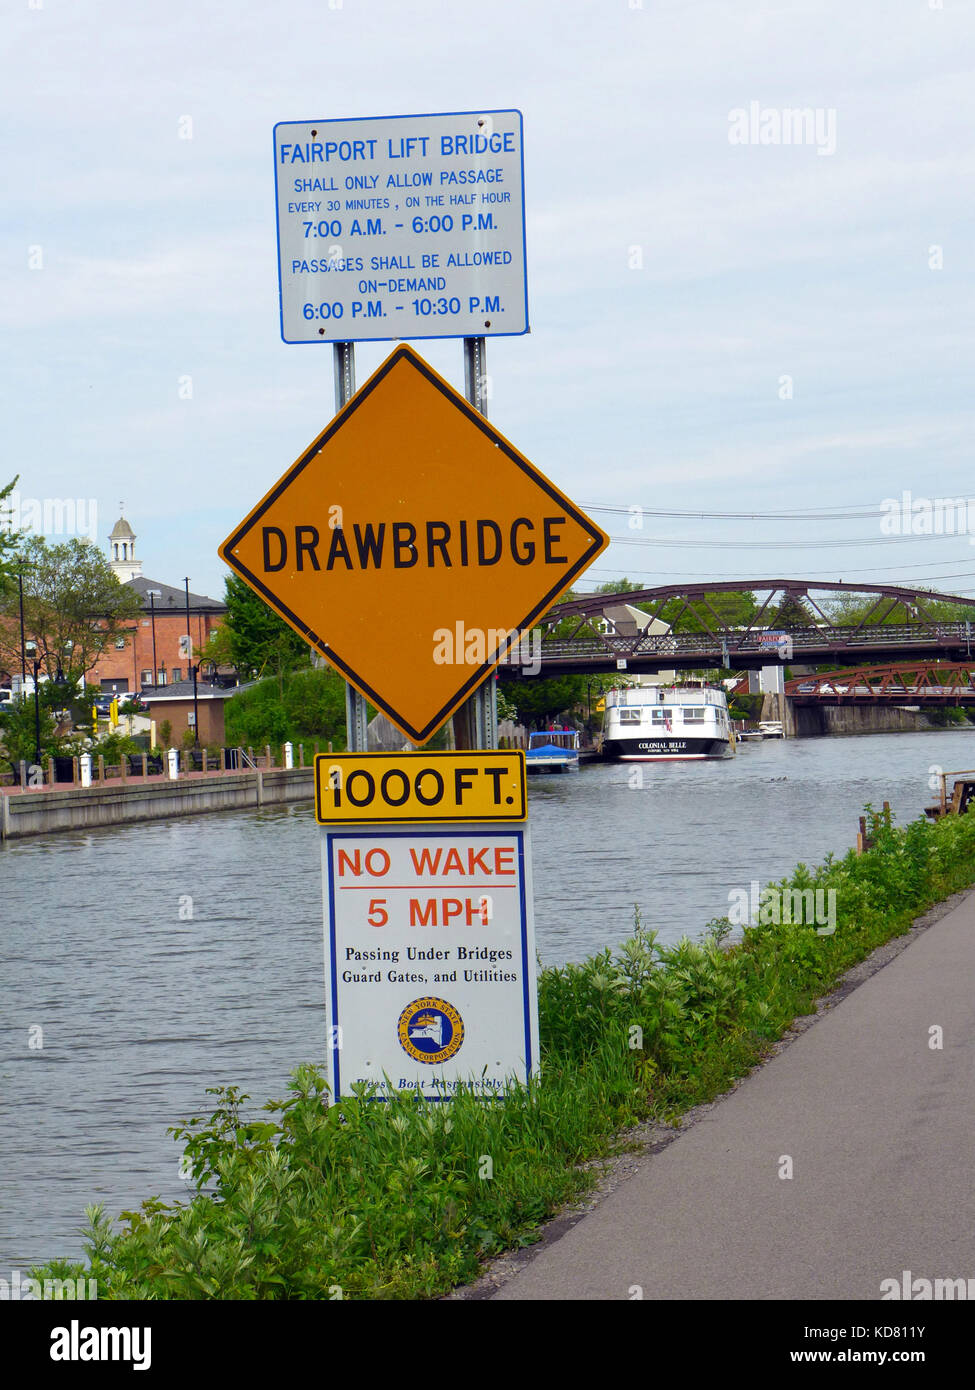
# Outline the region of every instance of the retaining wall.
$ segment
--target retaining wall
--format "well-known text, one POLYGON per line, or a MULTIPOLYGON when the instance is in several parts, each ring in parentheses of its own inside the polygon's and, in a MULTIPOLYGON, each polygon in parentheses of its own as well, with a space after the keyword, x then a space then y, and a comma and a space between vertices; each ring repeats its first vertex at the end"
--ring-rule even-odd
POLYGON ((313 768, 276 769, 206 776, 190 776, 173 781, 166 778, 135 783, 119 781, 87 788, 69 787, 0 794, 0 840, 65 830, 98 827, 310 799, 314 794, 313 768))
POLYGON ((838 736, 926 730, 932 727, 925 714, 898 707, 862 704, 830 705, 797 704, 791 699, 786 699, 786 733, 788 737, 838 736))

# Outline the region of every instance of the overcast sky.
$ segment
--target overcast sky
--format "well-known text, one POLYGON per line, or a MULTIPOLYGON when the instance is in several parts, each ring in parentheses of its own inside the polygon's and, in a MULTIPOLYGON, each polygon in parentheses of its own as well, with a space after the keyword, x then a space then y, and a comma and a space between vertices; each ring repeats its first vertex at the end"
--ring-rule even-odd
MULTIPOLYGON (((885 536, 879 519, 688 520, 645 516, 641 531, 604 507, 723 512, 879 509, 904 491, 929 500, 972 496, 975 160, 975 2, 965 0, 498 0, 480 5, 444 0, 210 0, 10 0, 3 14, 3 359, 5 456, 0 485, 18 472, 24 498, 95 499, 102 545, 123 503, 148 577, 222 597, 224 570, 215 547, 326 424, 334 409, 331 347, 286 345, 280 341, 271 134, 276 121, 515 107, 524 113, 530 336, 488 340, 492 420, 507 437, 612 534, 622 537, 588 573, 582 589, 624 574, 649 584, 713 578, 796 576, 927 583, 951 592, 975 592, 975 550, 967 537, 885 536), (778 111, 805 107, 819 114, 818 136, 803 144, 732 142, 753 102, 771 142, 778 111)), ((418 343, 437 370, 463 388, 461 342, 418 343)), ((356 349, 360 384, 394 346, 376 342, 356 349)))

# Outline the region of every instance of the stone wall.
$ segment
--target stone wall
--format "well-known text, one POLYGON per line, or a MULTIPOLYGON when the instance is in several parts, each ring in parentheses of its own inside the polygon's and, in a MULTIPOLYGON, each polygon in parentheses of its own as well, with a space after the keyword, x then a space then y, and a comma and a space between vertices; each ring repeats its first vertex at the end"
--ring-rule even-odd
POLYGON ((87 788, 69 787, 0 794, 0 839, 114 825, 308 799, 314 795, 313 769, 298 769, 275 769, 172 780, 167 778, 124 784, 119 782, 87 788))

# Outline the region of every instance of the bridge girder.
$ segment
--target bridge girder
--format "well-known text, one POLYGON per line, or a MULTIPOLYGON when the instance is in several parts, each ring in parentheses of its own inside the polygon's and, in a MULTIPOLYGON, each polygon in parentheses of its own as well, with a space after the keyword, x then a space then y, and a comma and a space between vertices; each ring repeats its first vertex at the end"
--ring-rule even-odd
POLYGON ((793 678, 785 684, 785 693, 801 703, 861 703, 875 700, 949 704, 975 704, 975 662, 968 661, 963 663, 945 663, 923 662, 862 666, 793 678))
MULTIPOLYGON (((780 578, 760 578, 747 580, 707 582, 660 586, 614 594, 589 595, 560 604, 550 610, 543 621, 548 627, 576 614, 586 617, 602 613, 608 607, 618 606, 622 603, 658 603, 662 606, 672 599, 699 600, 716 593, 763 594, 767 596, 760 608, 761 613, 779 607, 772 601, 777 597, 807 600, 819 611, 812 595, 818 593, 856 594, 876 599, 875 607, 886 599, 923 612, 926 602, 953 603, 963 607, 975 607, 975 600, 969 597, 937 592, 910 586, 856 584, 842 581, 820 581, 780 578)), ((722 623, 713 610, 722 631, 734 631, 727 625, 722 623)), ((822 614, 824 622, 830 627, 834 626, 826 615, 822 614)))
POLYGON ((606 673, 619 668, 635 674, 669 670, 694 670, 723 666, 747 670, 794 660, 816 665, 871 656, 926 662, 939 659, 957 661, 970 653, 970 633, 964 622, 946 622, 927 612, 927 604, 935 602, 975 608, 972 598, 906 586, 858 584, 777 578, 659 586, 625 593, 590 595, 558 605, 543 618, 541 660, 544 674, 606 673), (698 631, 673 632, 668 635, 603 633, 593 623, 606 610, 627 603, 647 603, 652 620, 673 600, 681 600, 681 615, 689 609, 701 627, 698 631), (761 643, 759 634, 768 628, 767 614, 776 613, 786 598, 801 599, 816 613, 808 627, 777 626, 791 637, 792 648, 787 658, 761 643), (706 596, 723 593, 752 593, 765 598, 744 628, 722 620, 706 596), (857 624, 842 625, 831 620, 813 595, 834 593, 855 594, 873 600, 857 624), (899 604, 910 621, 896 625, 885 621, 899 604), (555 634, 553 629, 575 618, 579 620, 567 633, 555 634))

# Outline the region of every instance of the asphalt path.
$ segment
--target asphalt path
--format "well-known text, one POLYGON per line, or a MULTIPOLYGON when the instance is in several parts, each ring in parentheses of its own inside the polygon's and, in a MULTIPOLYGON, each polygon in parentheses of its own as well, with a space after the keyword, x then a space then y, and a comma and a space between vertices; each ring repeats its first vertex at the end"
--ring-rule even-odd
POLYGON ((561 1237, 542 1246, 492 1297, 503 1300, 752 1299, 881 1299, 884 1279, 947 1278, 975 1278, 975 896, 969 894, 878 971, 823 1013, 817 1021, 661 1151, 640 1160, 634 1173, 561 1237))

